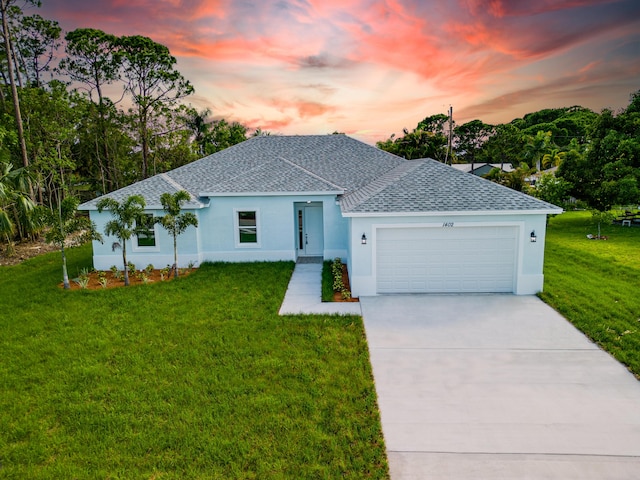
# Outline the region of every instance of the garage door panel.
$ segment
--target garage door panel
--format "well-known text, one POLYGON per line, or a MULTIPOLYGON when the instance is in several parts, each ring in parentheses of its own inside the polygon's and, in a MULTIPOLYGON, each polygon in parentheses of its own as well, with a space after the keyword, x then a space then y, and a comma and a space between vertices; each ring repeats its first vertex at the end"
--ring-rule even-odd
POLYGON ((377 287, 379 293, 441 293, 464 292, 510 292, 514 290, 515 269, 517 248, 517 227, 497 227, 418 228, 385 228, 377 230, 376 263, 377 287))

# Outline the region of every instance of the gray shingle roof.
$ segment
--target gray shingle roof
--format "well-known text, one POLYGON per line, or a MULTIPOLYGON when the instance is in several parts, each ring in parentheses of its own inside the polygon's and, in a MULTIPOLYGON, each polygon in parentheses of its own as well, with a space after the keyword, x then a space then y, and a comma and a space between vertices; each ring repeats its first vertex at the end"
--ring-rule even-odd
MULTIPOLYGON (((405 161, 403 159, 344 135, 311 135, 307 136, 270 136, 256 137, 173 170, 163 175, 196 197, 204 193, 216 195, 246 193, 324 192, 329 193, 341 193, 361 188, 405 161)), ((155 176, 111 193, 107 196, 120 200, 134 193, 142 194, 149 205, 154 204, 165 191, 174 191, 173 186, 168 190, 167 182, 155 176)), ((81 209, 95 209, 96 199, 81 205, 81 209)))
MULTIPOLYGON (((147 208, 162 208, 160 200, 160 196, 164 193, 174 193, 186 189, 166 174, 159 174, 115 191, 108 194, 109 197, 121 202, 129 196, 135 194, 142 195, 145 199, 147 208)), ((182 205, 186 209, 201 208, 205 205, 205 199, 198 199, 190 192, 192 196, 190 200, 182 205)), ((96 209, 96 205, 102 196, 79 205, 79 210, 92 210, 96 209)))
MULTIPOLYGON (((112 198, 121 201, 131 194, 144 195, 148 208, 160 207, 160 195, 166 192, 173 193, 181 189, 188 191, 192 198, 185 208, 202 208, 208 200, 199 197, 248 194, 312 193, 343 194, 340 198, 342 211, 346 214, 377 214, 411 212, 541 210, 557 212, 558 208, 542 201, 453 168, 430 159, 408 161, 344 135, 314 135, 310 136, 274 136, 256 137, 166 173, 149 178, 108 194, 112 198)), ((81 210, 95 209, 98 198, 80 205, 81 210)))
POLYGON ((346 195, 340 200, 343 213, 348 214, 442 212, 485 211, 533 211, 551 213, 560 213, 561 209, 546 202, 470 174, 462 172, 431 159, 406 161, 410 166, 391 172, 379 183, 375 189, 367 188, 346 195))
POLYGON ((274 193, 297 192, 326 192, 343 193, 342 187, 332 184, 286 160, 281 158, 277 158, 259 165, 245 173, 240 174, 236 177, 212 186, 206 193, 211 195, 235 193, 274 193))

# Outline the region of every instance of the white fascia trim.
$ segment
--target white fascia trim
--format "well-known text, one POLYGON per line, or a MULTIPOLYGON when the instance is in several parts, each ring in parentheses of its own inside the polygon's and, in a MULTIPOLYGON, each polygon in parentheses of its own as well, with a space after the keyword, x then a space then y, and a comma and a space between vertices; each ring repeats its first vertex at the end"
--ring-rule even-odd
MULTIPOLYGON (((209 203, 200 203, 199 201, 198 206, 193 206, 183 205, 181 206, 181 210, 195 210, 205 208, 209 206, 209 203)), ((145 210, 163 210, 164 207, 160 204, 161 205, 147 205, 145 206, 145 210)))
POLYGON ((476 216, 499 215, 530 215, 553 214, 559 214, 563 213, 564 209, 542 209, 538 210, 479 210, 457 211, 412 212, 374 212, 368 213, 352 212, 342 213, 342 217, 431 217, 454 216, 476 216))
POLYGON ((275 192, 200 192, 198 195, 202 197, 245 197, 268 196, 331 196, 344 194, 344 191, 336 190, 338 191, 313 191, 275 192))
MULTIPOLYGON (((209 202, 203 203, 198 201, 198 205, 193 206, 191 205, 183 205, 181 210, 197 210, 209 207, 209 202)), ((146 204, 144 210, 163 210, 164 207, 160 204, 146 204)), ((98 211, 97 207, 93 206, 87 206, 82 208, 78 208, 78 210, 83 211, 98 211)), ((109 210, 105 208, 104 212, 109 212, 109 210)))

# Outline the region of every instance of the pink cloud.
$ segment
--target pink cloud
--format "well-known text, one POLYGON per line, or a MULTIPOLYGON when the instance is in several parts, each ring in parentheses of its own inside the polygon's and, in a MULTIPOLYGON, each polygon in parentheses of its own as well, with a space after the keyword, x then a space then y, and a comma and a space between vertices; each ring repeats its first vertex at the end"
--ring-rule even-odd
POLYGON ((299 118, 304 119, 321 116, 327 113, 333 112, 337 109, 335 107, 317 102, 299 99, 294 100, 272 99, 269 104, 281 112, 285 112, 291 110, 295 110, 299 118))
POLYGON ((295 123, 294 118, 288 117, 283 119, 252 119, 246 120, 243 124, 247 125, 251 130, 255 130, 260 129, 265 132, 270 132, 272 133, 280 131, 290 126, 295 123))
POLYGON ((537 0, 533 2, 529 0, 467 0, 466 3, 470 12, 475 16, 479 16, 486 12, 492 16, 499 18, 513 16, 525 16, 589 6, 608 4, 616 0, 537 0))
MULTIPOLYGON (((41 15, 59 20, 65 30, 81 27, 99 28, 117 35, 144 35, 168 46, 186 77, 195 84, 199 103, 207 102, 218 115, 248 117, 247 124, 268 129, 291 129, 314 124, 323 131, 374 132, 411 127, 427 114, 442 112, 450 102, 457 102, 457 113, 474 108, 494 108, 506 113, 510 101, 515 106, 526 104, 526 95, 556 98, 565 90, 554 83, 558 78, 570 79, 584 88, 599 81, 608 86, 616 79, 599 75, 622 54, 621 65, 637 64, 637 48, 632 40, 624 46, 623 38, 637 39, 640 26, 640 2, 633 0, 463 0, 445 2, 418 0, 284 0, 276 2, 241 2, 230 0, 106 0, 100 3, 83 0, 45 0, 41 15), (380 126, 393 121, 401 123, 395 127, 380 126), (617 42, 618 47, 599 48, 617 42)), ((621 78, 638 80, 638 72, 615 67, 621 78)), ((628 88, 620 80, 615 88, 628 88)))

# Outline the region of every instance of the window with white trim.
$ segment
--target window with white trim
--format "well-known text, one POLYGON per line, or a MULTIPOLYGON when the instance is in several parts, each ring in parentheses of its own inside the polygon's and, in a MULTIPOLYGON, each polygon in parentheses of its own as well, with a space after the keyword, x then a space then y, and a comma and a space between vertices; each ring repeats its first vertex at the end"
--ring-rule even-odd
POLYGON ((153 214, 144 214, 144 224, 147 228, 137 234, 137 247, 155 247, 156 243, 155 226, 153 222, 153 214))
POLYGON ((238 219, 238 241, 242 244, 257 244, 257 218, 256 211, 237 211, 238 219))

